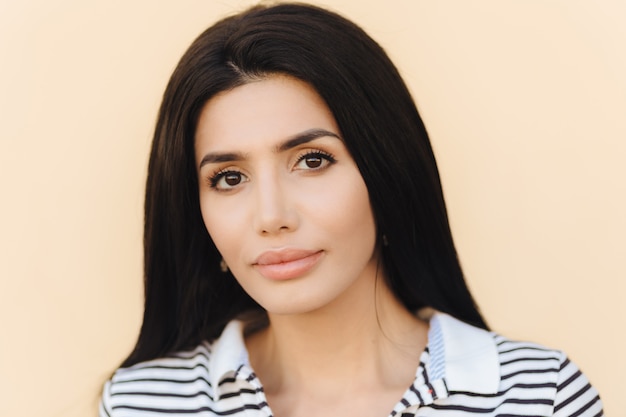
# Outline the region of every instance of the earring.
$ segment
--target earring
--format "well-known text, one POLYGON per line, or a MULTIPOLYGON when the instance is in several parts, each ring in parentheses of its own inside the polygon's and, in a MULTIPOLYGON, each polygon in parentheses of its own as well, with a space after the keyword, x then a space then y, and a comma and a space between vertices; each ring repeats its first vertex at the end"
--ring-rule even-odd
POLYGON ((384 247, 387 247, 389 245, 387 237, 384 233, 382 236, 382 242, 384 247))
POLYGON ((222 258, 220 262, 220 268, 221 272, 226 273, 229 271, 228 265, 227 264, 223 258, 222 258))

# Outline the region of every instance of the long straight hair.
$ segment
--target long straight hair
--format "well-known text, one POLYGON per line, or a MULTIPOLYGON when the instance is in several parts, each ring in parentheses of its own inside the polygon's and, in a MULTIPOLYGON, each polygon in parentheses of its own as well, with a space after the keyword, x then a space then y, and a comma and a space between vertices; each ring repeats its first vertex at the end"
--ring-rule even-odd
POLYGON ((122 366, 127 366, 177 350, 193 347, 201 341, 216 338, 227 322, 247 310, 263 310, 239 285, 233 276, 219 271, 220 256, 203 223, 200 211, 197 174, 194 162, 194 135, 199 114, 206 102, 219 93, 273 74, 287 75, 309 83, 327 103, 342 133, 345 145, 356 163, 367 187, 379 237, 384 234, 387 244, 382 246, 382 265, 390 288, 407 309, 413 311, 428 306, 479 327, 487 328, 466 285, 451 236, 439 175, 428 135, 411 96, 397 70, 381 47, 355 24, 332 12, 312 6, 299 4, 283 4, 269 7, 258 6, 218 22, 199 36, 182 57, 167 86, 157 120, 149 162, 145 204, 144 255, 145 305, 143 323, 136 346, 122 366))

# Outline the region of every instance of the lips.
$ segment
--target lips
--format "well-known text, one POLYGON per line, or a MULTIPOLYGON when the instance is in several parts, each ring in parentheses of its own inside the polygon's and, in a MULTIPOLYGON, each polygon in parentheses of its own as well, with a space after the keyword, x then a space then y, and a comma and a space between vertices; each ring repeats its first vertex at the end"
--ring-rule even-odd
POLYGON ((305 274, 315 267, 323 255, 323 251, 314 251, 295 249, 282 249, 284 250, 269 251, 265 252, 258 257, 252 265, 260 274, 269 279, 276 280, 285 280, 297 278, 305 274))

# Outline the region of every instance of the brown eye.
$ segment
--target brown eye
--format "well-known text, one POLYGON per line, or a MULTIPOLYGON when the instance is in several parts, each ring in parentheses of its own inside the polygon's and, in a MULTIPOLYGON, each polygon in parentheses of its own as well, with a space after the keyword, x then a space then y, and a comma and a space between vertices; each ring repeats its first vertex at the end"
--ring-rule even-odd
POLYGON ((324 152, 315 150, 317 151, 311 151, 299 157, 297 161, 296 165, 294 169, 299 170, 305 170, 316 171, 321 170, 332 164, 336 161, 333 156, 324 152))
POLYGON ((241 181, 242 180, 241 175, 240 173, 232 172, 233 173, 229 173, 224 176, 224 182, 229 186, 234 186, 238 185, 241 181))
POLYGON ((322 158, 318 156, 308 156, 310 157, 306 157, 304 161, 307 167, 312 169, 320 167, 322 164, 322 158))
POLYGON ((211 187, 217 190, 221 191, 225 191, 233 189, 248 181, 248 177, 244 174, 238 171, 232 170, 226 170, 221 172, 216 173, 214 176, 210 178, 210 183, 211 187))

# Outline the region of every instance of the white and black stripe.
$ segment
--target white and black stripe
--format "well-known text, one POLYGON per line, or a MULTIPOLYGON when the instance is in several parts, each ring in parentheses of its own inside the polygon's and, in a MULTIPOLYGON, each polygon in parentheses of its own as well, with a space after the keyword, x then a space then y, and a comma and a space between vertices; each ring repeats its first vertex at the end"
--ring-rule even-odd
MULTIPOLYGON (((432 320, 439 320, 437 325, 431 327, 429 346, 422 354, 415 380, 391 412, 389 417, 430 416, 440 417, 479 416, 529 416, 590 417, 603 415, 602 404, 597 392, 577 367, 563 353, 528 343, 511 341, 501 336, 480 330, 476 337, 490 340, 495 349, 490 354, 476 355, 477 349, 472 353, 473 340, 456 340, 456 335, 463 332, 458 326, 470 326, 438 313, 432 320), (495 384, 485 380, 484 375, 476 375, 475 382, 463 379, 463 372, 479 369, 490 360, 497 360, 498 364, 495 384), (450 358, 451 345, 455 343, 463 343, 471 354, 466 361, 450 358)), ((200 345, 195 350, 138 364, 132 367, 118 370, 104 388, 100 409, 100 417, 215 416, 272 416, 260 382, 248 364, 240 324, 231 326, 220 339, 230 339, 200 345), (217 369, 226 371, 219 375, 211 374, 217 369)))

